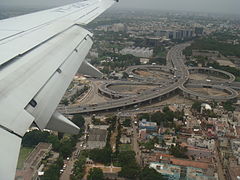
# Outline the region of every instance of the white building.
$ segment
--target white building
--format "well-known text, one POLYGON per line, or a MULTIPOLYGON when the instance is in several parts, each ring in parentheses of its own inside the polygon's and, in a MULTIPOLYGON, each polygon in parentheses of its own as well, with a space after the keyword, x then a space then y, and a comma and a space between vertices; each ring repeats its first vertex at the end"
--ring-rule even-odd
POLYGON ((142 48, 138 47, 134 48, 135 47, 128 47, 130 48, 125 48, 120 51, 120 53, 124 55, 129 54, 133 55, 134 56, 139 57, 148 58, 153 56, 153 50, 149 48, 142 48))

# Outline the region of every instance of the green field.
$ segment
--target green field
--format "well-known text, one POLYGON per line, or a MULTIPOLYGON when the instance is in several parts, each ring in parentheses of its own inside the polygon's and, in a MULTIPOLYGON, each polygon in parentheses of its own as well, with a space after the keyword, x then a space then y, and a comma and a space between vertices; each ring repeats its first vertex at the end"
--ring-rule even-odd
POLYGON ((23 168, 23 166, 24 162, 30 153, 31 151, 32 153, 33 148, 21 147, 19 156, 18 160, 17 169, 19 169, 23 168))
POLYGON ((119 146, 119 150, 120 152, 125 151, 131 151, 132 149, 131 145, 129 144, 122 144, 119 146))

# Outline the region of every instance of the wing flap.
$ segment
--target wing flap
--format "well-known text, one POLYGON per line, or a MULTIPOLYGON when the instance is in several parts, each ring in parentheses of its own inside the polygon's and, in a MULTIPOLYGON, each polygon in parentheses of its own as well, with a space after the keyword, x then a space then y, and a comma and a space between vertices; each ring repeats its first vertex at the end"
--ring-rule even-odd
POLYGON ((101 78, 103 74, 97 69, 89 63, 85 61, 84 61, 81 66, 79 70, 79 73, 81 73, 85 75, 90 75, 88 76, 94 77, 101 78))
MULTIPOLYGON (((27 54, 17 61, 0 71, 0 114, 4 116, 0 120, 0 125, 13 130, 14 131, 22 131, 16 124, 21 123, 17 117, 25 111, 24 109, 31 101, 44 87, 58 87, 58 89, 53 89, 51 93, 47 92, 49 100, 52 97, 56 96, 56 100, 49 110, 45 108, 46 112, 53 113, 61 98, 71 81, 83 60, 83 59, 88 52, 92 44, 90 37, 91 33, 76 25, 65 32, 50 41, 27 54), (62 66, 63 69, 58 79, 57 70, 62 66), (78 52, 75 50, 80 48, 78 52), (66 67, 67 71, 63 71, 66 67), (9 109, 11 109, 11 113, 9 113, 9 109)), ((42 123, 41 130, 46 125, 52 114, 45 113, 45 119, 42 123)))
POLYGON ((21 138, 5 130, 0 128, 0 140, 1 144, 0 153, 0 161, 1 159, 0 168, 0 175, 1 179, 8 180, 13 180, 15 176, 16 169, 19 153, 20 148, 21 144, 21 138))
POLYGON ((79 132, 79 128, 73 123, 61 114, 59 112, 55 111, 51 118, 46 127, 46 129, 52 130, 65 133, 74 134, 78 134, 79 132))
POLYGON ((35 118, 36 123, 40 129, 44 129, 46 126, 49 120, 57 107, 57 106, 65 92, 71 82, 73 77, 76 73, 83 61, 92 45, 92 41, 90 37, 88 36, 84 38, 84 39, 75 49, 68 57, 64 63, 60 66, 58 68, 51 78, 47 82, 41 89, 33 98, 37 103, 37 105, 34 109, 30 104, 27 108, 27 109, 35 118))

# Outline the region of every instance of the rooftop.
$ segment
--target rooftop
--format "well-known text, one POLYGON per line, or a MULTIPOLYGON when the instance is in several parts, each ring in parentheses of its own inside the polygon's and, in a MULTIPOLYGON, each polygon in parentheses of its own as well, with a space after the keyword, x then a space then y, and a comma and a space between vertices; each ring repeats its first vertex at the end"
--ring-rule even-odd
POLYGON ((172 158, 169 160, 173 163, 171 164, 182 166, 191 167, 204 169, 208 169, 209 167, 209 163, 202 162, 198 161, 187 160, 181 159, 172 158))
POLYGON ((89 141, 105 141, 107 136, 107 130, 94 128, 92 129, 90 129, 89 134, 88 142, 89 141))

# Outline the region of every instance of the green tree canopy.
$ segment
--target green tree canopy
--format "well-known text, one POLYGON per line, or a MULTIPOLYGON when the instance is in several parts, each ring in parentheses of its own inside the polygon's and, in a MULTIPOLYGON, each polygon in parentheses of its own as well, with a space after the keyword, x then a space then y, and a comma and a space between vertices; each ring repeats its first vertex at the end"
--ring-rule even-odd
POLYGON ((73 170, 73 174, 72 174, 70 179, 73 180, 77 180, 82 179, 85 173, 85 168, 86 158, 88 155, 89 154, 85 151, 81 151, 78 159, 74 164, 73 170))
POLYGON ((177 142, 176 146, 174 146, 172 145, 169 149, 170 153, 175 157, 180 158, 187 158, 186 152, 187 154, 187 148, 185 147, 180 146, 177 142))
POLYGON ((61 104, 65 104, 63 105, 67 106, 69 105, 69 102, 67 98, 63 98, 61 101, 61 104))
POLYGON ((162 112, 156 112, 151 115, 151 121, 155 122, 159 125, 163 125, 165 127, 174 127, 174 121, 173 123, 174 118, 178 119, 179 120, 183 120, 184 112, 182 111, 178 111, 174 112, 169 109, 169 107, 165 106, 167 107, 164 107, 162 112))
POLYGON ((150 118, 150 114, 148 113, 142 113, 144 114, 140 114, 139 119, 139 120, 146 119, 148 121, 150 118))
POLYGON ((191 108, 196 111, 199 112, 201 111, 201 105, 202 103, 198 101, 195 101, 192 106, 191 108))
POLYGON ((135 152, 133 151, 126 151, 124 152, 120 152, 118 156, 118 159, 122 167, 122 169, 120 173, 119 174, 120 176, 131 179, 135 179, 139 176, 140 170, 140 168, 135 159, 135 152))
POLYGON ((47 137, 48 139, 49 133, 47 132, 43 132, 38 130, 35 130, 28 132, 23 136, 22 141, 22 145, 25 147, 31 147, 35 146, 40 142, 47 142, 47 137))
POLYGON ((102 169, 98 168, 91 168, 89 172, 89 175, 87 176, 87 180, 103 180, 104 178, 102 169))
POLYGON ((140 180, 161 180, 163 179, 162 175, 155 170, 155 169, 147 167, 145 167, 142 171, 140 175, 140 180))
POLYGON ((72 121, 75 125, 76 124, 79 128, 82 128, 84 126, 85 122, 85 120, 83 116, 79 114, 77 114, 73 116, 72 121))
POLYGON ((130 162, 130 163, 122 167, 122 169, 120 173, 119 174, 120 176, 131 179, 137 179, 141 170, 139 166, 136 162, 130 162))
POLYGON ((128 73, 124 72, 123 73, 123 77, 121 78, 126 79, 129 77, 128 73))
POLYGON ((135 160, 135 155, 136 155, 134 151, 126 151, 124 152, 120 152, 118 156, 118 159, 121 165, 123 166, 129 163, 130 162, 135 160))
POLYGON ((131 127, 131 119, 125 119, 123 122, 123 126, 127 127, 131 127))
POLYGON ((111 153, 112 155, 111 147, 106 146, 104 149, 94 149, 89 152, 89 156, 91 160, 92 159, 93 161, 105 164, 109 164, 111 161, 111 153))
POLYGON ((53 150, 59 152, 59 151, 61 144, 57 136, 51 135, 49 135, 47 139, 47 143, 48 142, 52 144, 53 150))
POLYGON ((232 102, 230 101, 226 101, 228 102, 224 102, 223 105, 224 109, 228 111, 235 111, 235 107, 234 107, 232 102))
POLYGON ((59 157, 57 161, 54 164, 50 165, 50 166, 45 172, 43 177, 41 177, 41 180, 59 180, 60 176, 60 170, 62 169, 63 165, 63 158, 61 157, 59 157))

